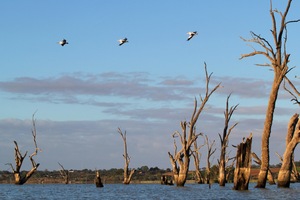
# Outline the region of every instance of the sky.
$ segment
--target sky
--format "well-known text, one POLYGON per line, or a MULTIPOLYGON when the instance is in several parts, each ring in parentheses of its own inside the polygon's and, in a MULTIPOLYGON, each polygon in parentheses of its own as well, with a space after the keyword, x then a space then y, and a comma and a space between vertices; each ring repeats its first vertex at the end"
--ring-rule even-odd
MULTIPOLYGON (((194 107, 194 98, 198 99, 205 94, 205 79, 204 62, 211 77, 210 89, 220 83, 222 87, 213 94, 199 118, 197 125, 197 130, 208 136, 211 141, 215 140, 217 150, 211 160, 212 164, 217 164, 220 148, 219 134, 224 128, 224 113, 227 95, 231 94, 229 106, 238 106, 232 117, 230 124, 238 123, 230 135, 228 151, 230 157, 235 156, 236 150, 232 146, 241 142, 243 137, 253 133, 253 151, 260 155, 261 137, 270 88, 273 80, 273 72, 266 67, 259 67, 254 64, 263 64, 269 61, 262 56, 240 59, 241 54, 249 53, 258 47, 245 42, 240 37, 251 39, 250 30, 272 42, 271 31, 270 0, 235 0, 227 1, 217 0, 203 1, 159 0, 145 1, 97 0, 81 1, 77 0, 23 1, 0 1, 0 53, 1 57, 0 90, 0 170, 11 170, 7 163, 14 163, 14 140, 18 142, 21 152, 31 154, 34 150, 32 135, 32 116, 35 112, 38 146, 42 151, 34 158, 40 165, 39 170, 60 170, 59 162, 67 169, 100 169, 123 168, 123 141, 118 132, 118 127, 127 134, 128 153, 131 158, 130 167, 135 168, 143 166, 165 168, 171 168, 167 152, 174 152, 172 134, 176 131, 180 131, 180 121, 189 121, 194 107), (198 35, 187 42, 188 31, 197 31, 198 35), (118 40, 127 37, 129 42, 121 46, 118 45, 118 40), (64 37, 70 43, 62 47, 58 44, 64 37)), ((299 112, 299 108, 290 101, 291 96, 281 88, 279 95, 270 141, 271 164, 276 164, 280 162, 275 153, 284 154, 287 123, 293 114, 299 112)), ((297 66, 300 61, 299 41, 300 23, 293 23, 288 26, 287 52, 291 54, 289 66, 294 68, 288 75, 296 87, 300 82, 296 77, 300 72, 297 66)), ((287 20, 299 19, 300 2, 293 0, 287 20)), ((274 0, 272 7, 284 12, 287 1, 274 0)), ((206 147, 202 147, 200 165, 206 166, 206 147)), ((23 170, 30 170, 30 163, 28 158, 24 163, 23 170)), ((204 139, 200 136, 197 144, 204 144, 204 139)), ((295 159, 299 160, 300 154, 296 150, 295 159)))

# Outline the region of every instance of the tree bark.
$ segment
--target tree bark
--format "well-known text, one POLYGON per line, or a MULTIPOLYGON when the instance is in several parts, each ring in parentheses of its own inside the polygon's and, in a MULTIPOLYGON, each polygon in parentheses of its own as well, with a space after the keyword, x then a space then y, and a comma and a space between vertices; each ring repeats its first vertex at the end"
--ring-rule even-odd
POLYGON ((288 125, 288 130, 286 140, 286 148, 283 157, 283 161, 278 176, 278 187, 282 187, 289 188, 290 186, 291 174, 293 167, 292 163, 293 159, 294 150, 299 142, 300 142, 300 125, 299 114, 294 114, 290 120, 290 121, 288 125))
POLYGON ((251 152, 252 138, 252 134, 249 134, 251 135, 247 138, 245 142, 240 143, 237 147, 236 163, 236 167, 234 173, 234 189, 237 190, 248 190, 249 180, 250 180, 251 164, 251 152))

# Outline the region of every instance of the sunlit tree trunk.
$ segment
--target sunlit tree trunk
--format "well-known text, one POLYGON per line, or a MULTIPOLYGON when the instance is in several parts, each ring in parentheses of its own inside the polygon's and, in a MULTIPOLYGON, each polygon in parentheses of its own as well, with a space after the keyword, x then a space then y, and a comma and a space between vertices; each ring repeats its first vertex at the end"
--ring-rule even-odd
POLYGON ((272 21, 272 28, 271 32, 273 37, 274 42, 273 46, 264 38, 257 34, 251 32, 252 39, 243 41, 255 43, 260 46, 264 51, 259 51, 254 48, 253 47, 254 51, 250 53, 241 55, 241 58, 249 57, 258 55, 262 55, 268 59, 270 63, 264 64, 257 64, 260 66, 266 66, 271 68, 274 73, 274 77, 271 92, 270 90, 269 100, 266 112, 266 116, 263 130, 261 148, 261 167, 258 176, 257 188, 265 188, 269 166, 269 140, 271 133, 271 131, 278 92, 278 91, 283 80, 289 70, 288 65, 290 54, 286 53, 287 31, 287 24, 294 22, 299 22, 300 20, 286 21, 286 17, 288 13, 292 0, 288 0, 285 12, 283 14, 277 10, 273 10, 272 5, 272 0, 270 0, 270 13, 272 21), (278 13, 281 18, 280 24, 277 24, 275 16, 275 13, 278 13))
POLYGON ((191 146, 201 133, 195 134, 195 126, 197 121, 207 102, 212 94, 220 87, 220 83, 216 86, 209 92, 209 84, 211 76, 207 72, 206 65, 205 63, 206 85, 206 90, 205 97, 200 99, 201 100, 201 104, 198 109, 197 102, 195 98, 194 105, 194 110, 190 122, 183 121, 180 123, 182 131, 182 133, 177 131, 172 135, 174 139, 174 155, 168 152, 174 176, 174 181, 177 186, 181 187, 185 185, 188 174, 190 162, 190 157, 192 153, 191 150, 191 146), (180 139, 181 149, 177 152, 177 147, 175 139, 177 137, 180 139))
POLYGON ((293 159, 294 150, 299 142, 300 142, 300 125, 299 114, 294 114, 290 120, 288 127, 287 135, 286 140, 286 148, 284 153, 283 158, 282 164, 278 175, 278 187, 286 187, 286 188, 290 187, 291 174, 293 167, 292 163, 293 159))

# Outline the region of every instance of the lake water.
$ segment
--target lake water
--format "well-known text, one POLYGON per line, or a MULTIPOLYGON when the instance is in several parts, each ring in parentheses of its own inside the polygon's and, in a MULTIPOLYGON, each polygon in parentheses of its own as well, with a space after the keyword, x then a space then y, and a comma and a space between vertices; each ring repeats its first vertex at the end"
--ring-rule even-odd
POLYGON ((276 184, 272 186, 268 185, 266 189, 258 189, 254 188, 255 184, 251 183, 248 191, 238 191, 232 190, 233 185, 228 183, 225 187, 221 187, 217 184, 212 185, 210 190, 207 185, 188 184, 184 187, 169 186, 157 184, 132 184, 128 185, 118 184, 107 184, 102 188, 96 188, 94 184, 71 184, 67 185, 59 184, 26 184, 21 186, 10 184, 0 184, 0 199, 3 200, 9 199, 18 200, 31 199, 29 200, 42 199, 53 199, 57 200, 64 199, 68 200, 75 199, 101 199, 106 200, 133 199, 131 200, 140 199, 160 199, 164 200, 191 199, 191 200, 202 199, 257 199, 261 200, 266 199, 300 199, 300 183, 295 183, 288 189, 277 188, 276 184))

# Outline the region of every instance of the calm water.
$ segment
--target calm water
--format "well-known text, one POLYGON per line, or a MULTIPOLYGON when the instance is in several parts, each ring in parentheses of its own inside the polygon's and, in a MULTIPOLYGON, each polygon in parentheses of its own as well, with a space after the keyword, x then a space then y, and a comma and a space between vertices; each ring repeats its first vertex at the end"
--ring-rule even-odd
POLYGON ((22 186, 12 185, 0 184, 0 200, 12 199, 15 200, 28 199, 32 200, 37 199, 53 199, 57 200, 62 199, 102 199, 106 200, 123 199, 166 199, 164 200, 188 199, 257 199, 261 200, 266 199, 300 199, 300 183, 291 184, 291 188, 287 189, 278 189, 277 186, 273 186, 267 185, 267 189, 254 189, 255 184, 251 184, 248 191, 236 191, 231 189, 233 185, 228 183, 223 189, 216 184, 214 184, 210 190, 207 185, 189 184, 182 188, 174 186, 170 186, 155 184, 133 184, 129 185, 117 184, 108 184, 103 187, 105 188, 97 188, 92 184, 72 184, 68 185, 58 184, 47 184, 43 185, 33 184, 26 184, 22 186))

